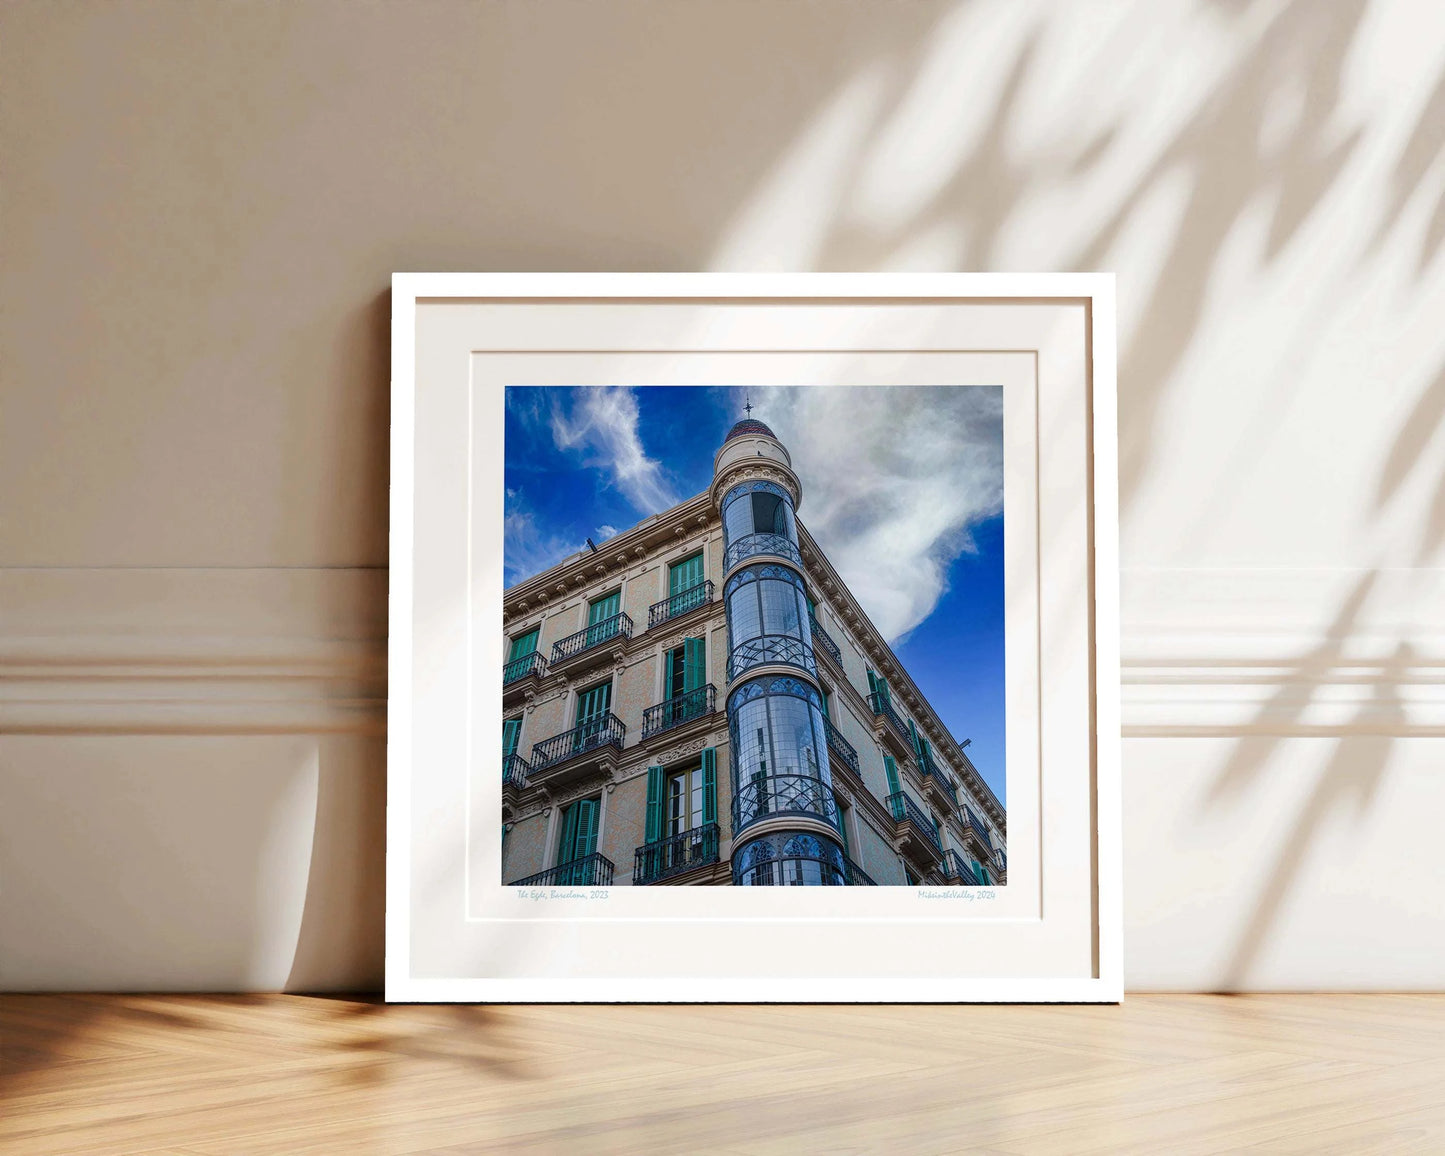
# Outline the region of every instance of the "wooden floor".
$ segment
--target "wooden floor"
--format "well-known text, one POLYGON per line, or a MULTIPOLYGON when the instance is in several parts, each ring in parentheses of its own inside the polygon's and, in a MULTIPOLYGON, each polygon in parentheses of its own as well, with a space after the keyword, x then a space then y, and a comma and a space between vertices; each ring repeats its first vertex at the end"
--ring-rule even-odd
POLYGON ((0 996, 0 1152, 21 1154, 458 1153, 1104 1153, 1445 1153, 1445 996, 1131 997, 1123 1007, 392 1007, 359 1000, 295 997, 0 996))

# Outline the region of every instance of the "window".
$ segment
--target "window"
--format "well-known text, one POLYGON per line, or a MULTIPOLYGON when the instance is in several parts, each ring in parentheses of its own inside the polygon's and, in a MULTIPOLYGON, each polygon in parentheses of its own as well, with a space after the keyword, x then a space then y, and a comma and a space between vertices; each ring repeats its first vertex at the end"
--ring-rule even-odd
POLYGON ((560 866, 586 857, 595 853, 597 840, 601 801, 599 796, 573 802, 563 810, 556 863, 560 866))
POLYGON ((831 692, 825 687, 821 688, 822 698, 822 707, 824 716, 828 721, 832 722, 831 709, 831 692))
POLYGON ((892 756, 884 755, 884 763, 890 796, 902 792, 898 774, 896 762, 892 756))
POLYGON ((511 639, 509 657, 509 662, 528 656, 536 651, 541 627, 535 627, 529 631, 511 639))
POLYGON ((839 828, 842 841, 844 854, 851 858, 852 854, 850 840, 848 832, 851 819, 851 808, 840 804, 839 811, 839 828))
POLYGON ((867 672, 871 692, 877 695, 880 701, 885 705, 891 707, 891 691, 887 679, 877 675, 870 668, 867 672))
POLYGON ((585 724, 598 722, 610 709, 610 699, 611 683, 610 679, 578 692, 576 712, 576 723, 579 727, 585 724))
POLYGON ((704 580, 703 573, 703 553, 699 552, 671 565, 669 569, 669 596, 675 596, 702 584, 704 580))
POLYGON ((755 482, 745 484, 733 490, 724 498, 722 512, 726 543, 729 545, 755 533, 780 535, 796 543, 796 532, 793 519, 791 500, 782 488, 770 482, 755 482))
POLYGON ((586 645, 590 646, 612 637, 618 633, 618 624, 617 617, 620 612, 620 590, 610 593, 589 603, 586 645))
POLYGON ((661 766, 649 767, 648 779, 645 840, 648 844, 675 837, 717 822, 716 761, 716 748, 706 748, 697 763, 669 772, 661 766))
POLYGON ((514 754, 517 748, 522 725, 522 717, 504 719, 503 736, 503 756, 514 754))
POLYGON ((740 570, 729 579, 725 593, 734 676, 748 666, 764 661, 782 661, 812 669, 811 655, 802 646, 812 638, 804 623, 806 608, 801 581, 792 569, 774 565, 757 565, 740 570))
POLYGON ((683 640, 683 645, 667 651, 664 657, 664 699, 671 700, 703 687, 706 680, 705 640, 701 638, 688 638, 683 640))

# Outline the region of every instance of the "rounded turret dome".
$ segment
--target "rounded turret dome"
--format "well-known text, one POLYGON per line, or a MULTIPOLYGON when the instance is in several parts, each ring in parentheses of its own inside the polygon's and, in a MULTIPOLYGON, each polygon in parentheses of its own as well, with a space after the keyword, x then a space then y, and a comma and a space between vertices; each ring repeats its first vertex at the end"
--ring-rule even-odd
POLYGON ((753 434, 763 435, 776 439, 777 435, 764 423, 758 420, 748 418, 739 421, 731 428, 724 440, 724 444, 738 437, 753 434))

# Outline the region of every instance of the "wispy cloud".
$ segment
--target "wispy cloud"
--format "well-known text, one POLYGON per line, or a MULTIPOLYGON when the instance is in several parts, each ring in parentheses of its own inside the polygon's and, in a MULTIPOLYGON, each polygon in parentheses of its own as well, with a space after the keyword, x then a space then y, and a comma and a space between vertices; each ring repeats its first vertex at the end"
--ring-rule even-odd
POLYGON ((535 516, 526 506, 522 495, 514 489, 507 489, 505 497, 503 556, 504 586, 509 587, 550 567, 581 548, 582 544, 545 531, 539 525, 535 516))
POLYGON ((925 621, 945 592, 948 568, 962 553, 974 550, 969 528, 1003 510, 1002 390, 997 387, 753 388, 756 416, 768 422, 788 448, 805 489, 800 515, 882 634, 892 643, 925 621))
POLYGON ((639 431, 640 410, 633 390, 623 387, 583 387, 552 395, 551 428, 556 447, 583 455, 587 464, 605 469, 619 490, 641 515, 649 515, 675 504, 677 499, 660 463, 647 455, 639 431))

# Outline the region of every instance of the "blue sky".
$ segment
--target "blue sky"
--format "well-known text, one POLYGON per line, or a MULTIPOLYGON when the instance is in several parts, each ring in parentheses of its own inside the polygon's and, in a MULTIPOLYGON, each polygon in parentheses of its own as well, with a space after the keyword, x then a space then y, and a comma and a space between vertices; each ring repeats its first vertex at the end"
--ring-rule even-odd
MULTIPOLYGON (((753 416, 767 422, 787 445, 804 488, 799 515, 954 735, 972 742, 967 752, 1000 799, 1004 799, 1004 714, 1002 392, 998 387, 819 387, 752 388, 753 416)), ((583 547, 588 536, 597 543, 708 487, 715 452, 730 425, 743 416, 744 389, 691 387, 510 387, 506 397, 504 578, 508 587, 583 547)))

